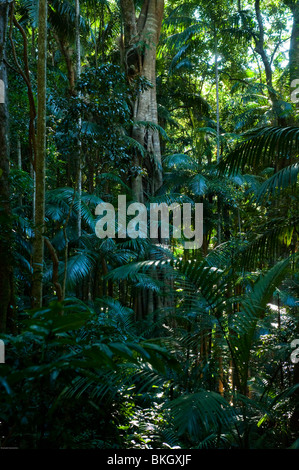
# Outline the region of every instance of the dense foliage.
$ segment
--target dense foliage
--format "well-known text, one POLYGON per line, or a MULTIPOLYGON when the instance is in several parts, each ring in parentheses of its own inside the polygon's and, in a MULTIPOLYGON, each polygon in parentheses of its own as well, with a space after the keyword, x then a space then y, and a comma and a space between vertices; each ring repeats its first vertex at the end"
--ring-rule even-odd
POLYGON ((37 0, 0 1, 8 4, 6 29, 0 25, 0 64, 7 72, 7 102, 8 127, 0 126, 9 138, 9 150, 1 139, 0 180, 0 254, 3 261, 0 273, 0 337, 5 345, 5 363, 0 364, 0 447, 37 448, 180 448, 184 449, 221 448, 299 448, 299 369, 293 341, 299 338, 298 202, 299 96, 294 90, 299 82, 298 51, 299 8, 296 1, 166 1, 156 53, 149 59, 151 44, 143 30, 138 41, 128 43, 128 7, 134 5, 137 16, 156 1, 148 0, 48 0, 47 28, 46 87, 43 91, 38 83, 38 65, 40 17, 37 0), (136 200, 137 185, 147 208, 151 202, 203 203, 203 245, 197 250, 184 250, 183 239, 171 238, 163 244, 149 238, 98 238, 95 233, 97 204, 106 201, 117 207, 118 195, 126 195, 128 203, 136 200), (38 275, 34 256, 38 225, 37 183, 45 184, 42 274, 42 304, 37 303, 32 290, 38 275), (38 153, 35 133, 40 116, 36 109, 44 91, 47 100, 45 178, 41 182, 36 167, 38 153), (141 120, 142 96, 157 106, 157 120, 145 113, 141 120), (157 82, 150 82, 149 64, 153 67, 157 82), (163 183, 156 188, 161 174, 163 183))

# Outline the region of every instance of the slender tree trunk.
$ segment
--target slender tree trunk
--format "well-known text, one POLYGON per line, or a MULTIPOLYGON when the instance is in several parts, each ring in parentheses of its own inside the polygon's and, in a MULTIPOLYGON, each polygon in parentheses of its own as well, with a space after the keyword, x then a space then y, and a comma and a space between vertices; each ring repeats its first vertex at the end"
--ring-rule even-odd
POLYGON ((299 2, 294 2, 292 7, 291 7, 293 15, 293 23, 291 39, 290 46, 289 60, 290 64, 290 80, 291 84, 294 80, 299 80, 299 2))
POLYGON ((299 80, 299 4, 297 0, 284 0, 284 4, 289 7, 292 13, 293 17, 293 21, 291 37, 289 55, 290 84, 292 87, 292 82, 295 80, 299 80))
MULTIPOLYGON (((19 136, 18 135, 17 142, 17 161, 18 169, 21 170, 22 170, 22 154, 21 141, 19 136)), ((18 201, 20 207, 22 206, 23 202, 22 194, 20 194, 18 198, 19 203, 18 201)))
POLYGON ((11 323, 13 312, 14 298, 13 279, 13 268, 12 245, 13 244, 10 199, 10 191, 8 178, 9 174, 9 139, 8 135, 9 125, 9 121, 7 95, 7 75, 5 61, 5 47, 7 35, 7 30, 9 7, 11 2, 0 0, 0 193, 0 225, 1 227, 0 240, 0 332, 5 332, 7 328, 12 329, 11 323))
POLYGON ((217 136, 217 162, 219 162, 220 158, 220 116, 219 95, 219 80, 218 59, 218 49, 217 32, 216 27, 214 32, 215 38, 215 70, 216 92, 216 114, 217 136))
POLYGON ((17 159, 18 169, 21 170, 22 170, 22 156, 21 141, 19 136, 18 135, 17 146, 17 159))
POLYGON ((64 58, 67 70, 68 83, 69 87, 69 94, 72 96, 76 95, 75 94, 75 69, 73 61, 73 56, 74 52, 73 50, 64 38, 60 37, 59 35, 54 32, 54 36, 62 54, 64 58))
MULTIPOLYGON (((293 15, 293 23, 289 55, 290 81, 290 92, 292 93, 294 89, 293 87, 298 88, 299 72, 299 2, 292 0, 288 0, 284 2, 290 7, 293 15)), ((294 395, 295 409, 290 421, 292 431, 298 434, 299 428, 299 392, 298 389, 294 395)), ((299 385, 299 363, 294 363, 293 381, 293 385, 299 385)), ((298 338, 299 334, 299 326, 298 324, 294 337, 298 338)), ((299 103, 296 103, 297 111, 299 108, 299 103)))
MULTIPOLYGON (((299 3, 296 1, 284 1, 290 8, 292 12, 293 16, 293 22, 289 54, 289 62, 290 84, 290 88, 291 100, 294 100, 293 96, 293 92, 298 89, 299 83, 299 3)), ((296 109, 298 113, 299 108, 299 104, 298 95, 297 92, 295 97, 296 103, 296 109)))
POLYGON ((44 231, 45 209, 45 174, 46 152, 46 86, 47 30, 47 0, 40 0, 39 5, 38 51, 37 86, 38 103, 37 114, 36 158, 35 163, 35 173, 36 177, 35 186, 35 234, 33 246, 33 273, 32 302, 34 307, 40 307, 42 303, 44 248, 44 231))
POLYGON ((31 83, 29 64, 28 47, 28 42, 25 30, 23 28, 17 20, 14 14, 13 8, 12 6, 11 14, 11 18, 10 31, 9 35, 12 52, 17 69, 27 86, 27 92, 29 104, 29 141, 30 159, 33 166, 35 165, 36 149, 35 120, 36 120, 36 109, 34 95, 31 83), (23 41, 23 61, 24 67, 22 68, 18 60, 15 44, 12 34, 13 31, 12 24, 16 27, 21 34, 23 41))
MULTIPOLYGON (((80 139, 79 137, 78 146, 77 171, 77 180, 78 202, 78 207, 77 226, 78 238, 82 237, 81 236, 81 210, 82 188, 82 180, 81 143, 80 139)), ((80 1, 76 0, 75 4, 76 18, 76 78, 77 84, 80 79, 81 75, 81 52, 80 29, 80 1)), ((80 133, 81 125, 81 117, 79 117, 78 122, 78 134, 80 133)), ((79 97, 80 99, 80 92, 79 97)))

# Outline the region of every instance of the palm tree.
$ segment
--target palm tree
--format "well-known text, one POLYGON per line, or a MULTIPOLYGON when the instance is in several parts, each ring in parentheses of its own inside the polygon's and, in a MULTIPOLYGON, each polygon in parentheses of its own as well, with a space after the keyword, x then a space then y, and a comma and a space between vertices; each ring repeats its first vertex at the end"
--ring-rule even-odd
POLYGON ((32 291, 33 305, 40 308, 42 303, 43 268, 44 258, 44 244, 45 210, 45 173, 46 151, 46 85, 47 55, 47 1, 43 0, 39 2, 39 25, 38 48, 37 90, 38 90, 37 127, 36 149, 35 168, 35 233, 33 247, 33 276, 32 291))
POLYGON ((9 135, 8 131, 9 127, 8 104, 7 95, 8 87, 6 65, 5 61, 7 34, 8 18, 11 1, 1 1, 0 6, 0 79, 3 96, 0 105, 0 197, 0 212, 2 232, 0 239, 0 254, 1 258, 0 277, 0 332, 5 332, 7 327, 11 328, 12 317, 14 308, 13 269, 13 260, 11 248, 13 242, 10 197, 9 172, 9 162, 10 158, 9 147, 9 135))

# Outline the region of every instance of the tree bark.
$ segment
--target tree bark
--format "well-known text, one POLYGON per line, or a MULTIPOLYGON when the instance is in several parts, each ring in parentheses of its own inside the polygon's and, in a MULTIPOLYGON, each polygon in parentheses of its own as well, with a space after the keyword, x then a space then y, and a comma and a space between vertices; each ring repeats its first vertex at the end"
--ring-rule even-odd
POLYGON ((293 22, 289 54, 289 71, 290 89, 291 101, 294 101, 293 93, 295 92, 295 105, 296 111, 298 114, 299 106, 298 93, 294 90, 298 89, 299 81, 299 2, 290 0, 285 2, 291 10, 293 15, 293 22))
MULTIPOLYGON (((144 203, 147 196, 153 196, 162 185, 162 172, 161 151, 159 133, 155 127, 158 123, 158 118, 156 88, 156 57, 164 10, 164 0, 144 0, 138 18, 136 14, 134 0, 121 0, 121 5, 124 24, 124 51, 123 55, 125 68, 129 81, 139 76, 144 78, 152 85, 139 93, 134 104, 133 118, 134 122, 132 136, 143 148, 145 152, 143 156, 136 150, 133 159, 133 164, 136 172, 132 179, 132 189, 136 201, 144 203), (154 125, 150 128, 150 122, 154 125)), ((146 319, 150 322, 154 320, 154 313, 161 305, 161 298, 151 291, 136 294, 135 305, 136 319, 146 319)), ((157 273, 153 271, 153 277, 157 277, 157 273)))
POLYGON ((273 73, 271 67, 271 63, 265 49, 264 44, 264 31, 263 20, 260 7, 260 0, 255 0, 255 11, 259 29, 258 35, 254 35, 255 46, 255 50, 260 56, 262 60, 264 66, 269 97, 272 103, 273 109, 276 116, 277 124, 284 127, 287 123, 285 118, 281 115, 281 111, 279 105, 279 100, 275 91, 273 87, 273 73))
POLYGON ((290 85, 295 79, 299 80, 299 4, 297 0, 284 0, 285 5, 289 7, 292 13, 293 17, 293 21, 291 37, 289 55, 290 80, 290 85))
MULTIPOLYGON (((79 239, 81 236, 81 219, 82 215, 81 213, 82 209, 81 205, 82 193, 82 167, 81 150, 82 144, 79 136, 78 143, 77 168, 77 180, 78 202, 77 229, 78 237, 79 239)), ((80 79, 81 75, 81 52, 80 29, 80 1, 76 0, 75 3, 76 25, 76 29, 75 33, 76 37, 76 78, 77 84, 80 79)), ((78 136, 80 133, 82 123, 81 115, 78 120, 78 136)), ((80 91, 78 96, 80 99, 80 91)))
POLYGON ((136 152, 134 158, 134 166, 142 170, 132 180, 132 189, 137 201, 144 202, 145 193, 153 196, 162 183, 161 152, 160 141, 158 131, 138 124, 138 122, 145 122, 158 124, 156 89, 156 56, 164 9, 164 0, 144 0, 137 19, 133 0, 121 0, 124 24, 124 46, 125 50, 124 57, 126 70, 129 78, 137 76, 143 76, 152 86, 140 93, 135 101, 133 118, 135 122, 132 137, 143 146, 146 152, 146 158, 143 160, 141 155, 136 152), (147 177, 141 174, 147 172, 147 177))
POLYGON ((33 307, 42 307, 43 277, 44 248, 45 192, 45 174, 46 152, 46 76, 47 54, 47 0, 39 0, 39 19, 38 44, 37 90, 38 101, 37 116, 36 152, 35 169, 36 182, 35 187, 35 233, 33 245, 33 270, 32 301, 33 307))
MULTIPOLYGON (((293 16, 293 22, 289 54, 290 83, 290 91, 292 95, 293 89, 293 84, 295 80, 299 80, 299 5, 297 1, 289 0, 285 0, 285 4, 291 9, 293 16)), ((290 421, 291 430, 296 434, 298 434, 299 428, 299 391, 297 390, 294 395, 295 409, 290 421)), ((295 363, 294 366, 293 381, 293 385, 299 385, 299 363, 295 363)), ((299 324, 296 329, 296 338, 299 334, 299 324)), ((296 105, 297 111, 299 108, 299 102, 297 102, 296 105)), ((295 82, 295 88, 298 88, 298 82, 295 82)))
POLYGON ((75 94, 75 80, 76 82, 75 73, 75 69, 72 57, 73 57, 74 52, 72 48, 68 43, 67 40, 59 36, 58 34, 54 32, 54 36, 61 52, 64 58, 67 70, 67 74, 69 87, 69 92, 70 96, 74 96, 75 94))
POLYGON ((0 0, 0 85, 1 89, 0 112, 0 224, 1 228, 0 239, 0 330, 1 334, 8 329, 12 329, 13 305, 14 305, 13 272, 13 267, 12 246, 13 242, 11 212, 10 203, 9 170, 9 118, 8 111, 7 90, 8 86, 7 81, 7 74, 5 62, 5 49, 7 34, 7 30, 9 9, 11 1, 6 1, 0 0))
POLYGON ((36 109, 33 91, 31 83, 29 66, 28 47, 28 42, 27 37, 25 31, 16 18, 14 14, 14 6, 13 6, 10 13, 11 19, 10 31, 9 35, 12 52, 17 69, 18 72, 21 76, 26 84, 27 88, 27 92, 29 104, 29 141, 30 159, 33 166, 35 165, 36 147, 35 123, 36 115, 36 109), (13 31, 12 24, 18 29, 22 36, 23 42, 23 58, 24 68, 22 68, 18 60, 16 49, 12 34, 13 31))
POLYGON ((293 80, 299 79, 299 5, 296 1, 292 9, 293 15, 293 23, 291 39, 290 48, 289 58, 290 64, 290 81, 292 84, 293 80))
POLYGON ((217 137, 217 162, 219 162, 220 158, 220 115, 219 94, 219 80, 218 59, 218 45, 217 34, 217 30, 216 27, 214 32, 215 42, 215 70, 216 92, 216 115, 217 137))

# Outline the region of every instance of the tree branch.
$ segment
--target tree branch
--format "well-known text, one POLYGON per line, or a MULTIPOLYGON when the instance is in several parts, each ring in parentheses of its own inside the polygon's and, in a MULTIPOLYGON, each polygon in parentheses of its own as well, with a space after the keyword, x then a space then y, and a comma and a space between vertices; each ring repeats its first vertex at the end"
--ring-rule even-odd
POLYGON ((32 164, 35 170, 36 143, 35 135, 34 122, 36 115, 36 110, 34 98, 30 78, 30 73, 28 59, 28 47, 27 38, 25 32, 14 16, 14 9, 13 5, 11 9, 9 38, 11 43, 12 51, 17 70, 25 82, 27 87, 27 91, 29 103, 30 116, 29 127, 29 141, 31 144, 31 154, 30 156, 32 164), (21 33, 23 38, 24 63, 25 69, 25 73, 19 64, 12 35, 12 23, 16 26, 21 33))

